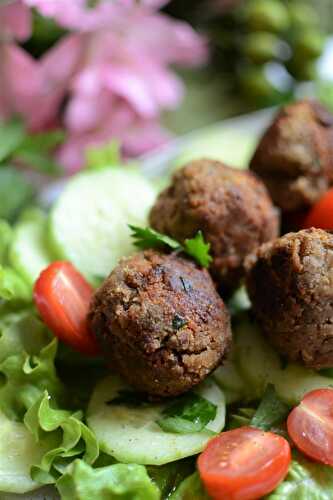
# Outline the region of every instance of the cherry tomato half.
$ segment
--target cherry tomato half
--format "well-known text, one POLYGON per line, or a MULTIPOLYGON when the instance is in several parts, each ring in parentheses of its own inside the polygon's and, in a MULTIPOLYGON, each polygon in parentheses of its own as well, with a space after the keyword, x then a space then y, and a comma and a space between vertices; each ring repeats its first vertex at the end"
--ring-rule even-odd
POLYGON ((200 475, 209 495, 215 500, 254 500, 260 498, 274 490, 287 474, 291 458, 290 446, 286 439, 278 435, 250 427, 243 427, 224 432, 210 441, 208 445, 197 461, 200 475))
POLYGON ((34 299, 38 310, 44 322, 59 339, 70 346, 74 349, 84 354, 94 356, 98 354, 98 345, 88 329, 87 315, 91 298, 93 293, 93 288, 77 270, 68 262, 54 262, 43 271, 36 282, 34 288, 34 299))
POLYGON ((303 225, 304 228, 308 228, 312 227, 326 229, 333 229, 333 189, 330 189, 313 207, 305 219, 303 225))
POLYGON ((306 395, 298 406, 293 409, 288 418, 287 423, 288 433, 298 449, 311 458, 322 463, 333 466, 333 389, 328 388, 311 391, 306 395))

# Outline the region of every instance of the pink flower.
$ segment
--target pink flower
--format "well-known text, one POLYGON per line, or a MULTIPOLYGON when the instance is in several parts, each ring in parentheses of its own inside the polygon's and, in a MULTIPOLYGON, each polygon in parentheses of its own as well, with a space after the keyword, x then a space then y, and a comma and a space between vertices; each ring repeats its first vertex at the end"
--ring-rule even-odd
POLYGON ((0 72, 4 74, 1 79, 1 100, 5 105, 0 110, 0 114, 4 117, 14 114, 19 114, 24 117, 28 126, 32 130, 39 130, 47 126, 56 119, 60 105, 67 91, 69 82, 73 74, 81 53, 80 37, 76 35, 70 35, 62 40, 39 61, 32 58, 26 51, 12 43, 0 45, 0 72))
POLYGON ((182 82, 170 67, 171 64, 192 65, 204 63, 208 53, 205 41, 186 23, 176 21, 157 11, 167 0, 102 0, 93 8, 88 8, 85 0, 22 0, 13 3, 11 9, 0 7, 0 20, 5 26, 6 39, 0 42, 0 116, 8 116, 12 113, 19 113, 24 116, 29 127, 34 130, 45 127, 59 116, 64 98, 67 97, 67 104, 61 117, 68 132, 68 140, 59 153, 59 157, 71 173, 81 167, 84 161, 84 152, 87 145, 98 144, 117 138, 121 142, 124 153, 128 155, 141 154, 165 142, 170 136, 158 123, 162 110, 176 108, 180 102, 184 91, 182 82), (30 15, 27 7, 37 8, 41 14, 54 18, 61 26, 75 32, 64 37, 38 61, 13 43, 13 37, 21 39, 29 35, 30 15))
POLYGON ((30 37, 31 31, 31 12, 27 7, 18 0, 1 6, 0 7, 0 40, 10 40, 15 38, 20 41, 24 41, 30 37))
POLYGON ((170 134, 160 126, 159 121, 149 120, 142 120, 137 117, 131 116, 131 112, 129 109, 116 112, 113 116, 111 124, 98 130, 78 134, 74 133, 70 134, 66 143, 60 149, 58 155, 58 159, 61 164, 65 166, 68 173, 73 174, 81 168, 85 161, 85 152, 88 146, 97 146, 102 145, 111 140, 111 138, 116 138, 122 145, 122 153, 127 157, 135 157, 162 146, 171 138, 170 134), (128 116, 122 116, 122 113, 127 114, 128 111, 128 116))

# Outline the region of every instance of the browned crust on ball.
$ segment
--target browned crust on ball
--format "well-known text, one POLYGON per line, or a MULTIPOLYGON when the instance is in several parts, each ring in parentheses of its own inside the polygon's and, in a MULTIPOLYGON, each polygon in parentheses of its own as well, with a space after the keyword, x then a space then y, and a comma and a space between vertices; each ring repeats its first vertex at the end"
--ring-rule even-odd
POLYGON ((208 272, 197 267, 192 261, 173 255, 166 255, 150 250, 122 260, 95 294, 91 307, 89 317, 92 330, 101 345, 110 365, 126 379, 129 383, 140 391, 155 396, 163 397, 181 394, 200 382, 214 369, 220 364, 228 349, 231 341, 230 319, 227 309, 218 294, 208 272))
POLYGON ((211 245, 211 252, 213 260, 210 270, 214 278, 223 291, 229 292, 237 288, 244 273, 244 258, 261 244, 277 236, 279 223, 278 215, 272 204, 265 187, 252 173, 231 168, 218 161, 202 159, 190 163, 174 174, 171 186, 161 193, 150 214, 150 223, 155 229, 180 241, 193 237, 200 229, 203 233, 205 238, 211 245))
POLYGON ((333 235, 320 229, 310 229, 294 233, 290 233, 275 241, 264 245, 259 249, 256 255, 248 259, 247 263, 249 270, 247 280, 247 287, 255 315, 264 332, 275 347, 291 361, 300 361, 309 367, 318 369, 333 366, 333 235))
POLYGON ((250 168, 262 178, 275 204, 285 212, 304 210, 313 204, 322 196, 332 183, 333 175, 333 116, 323 107, 315 101, 304 100, 294 103, 283 108, 277 115, 273 122, 264 134, 250 163, 250 168))

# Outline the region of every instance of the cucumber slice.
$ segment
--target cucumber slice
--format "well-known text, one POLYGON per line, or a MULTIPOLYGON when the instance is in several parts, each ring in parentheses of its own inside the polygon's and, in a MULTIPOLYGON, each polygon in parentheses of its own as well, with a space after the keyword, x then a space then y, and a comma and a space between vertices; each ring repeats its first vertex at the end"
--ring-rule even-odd
POLYGON ((322 388, 333 387, 333 378, 322 375, 314 371, 297 364, 289 364, 285 369, 280 371, 274 379, 273 383, 274 383, 277 393, 283 400, 292 406, 297 405, 303 398, 305 394, 313 390, 322 388))
POLYGON ((110 376, 98 384, 93 394, 88 408, 87 417, 88 424, 97 437, 102 451, 111 455, 121 462, 128 463, 135 463, 147 465, 161 465, 200 453, 214 432, 219 432, 223 429, 225 422, 225 399, 223 393, 212 379, 208 379, 195 389, 200 395, 218 406, 216 418, 208 424, 207 429, 201 432, 189 434, 176 434, 164 432, 156 423, 166 403, 134 408, 123 405, 109 405, 105 403, 116 398, 120 390, 128 388, 118 377, 110 376))
POLYGON ((32 480, 30 474, 30 468, 35 463, 39 463, 43 455, 47 451, 48 447, 40 443, 36 443, 33 436, 25 427, 22 423, 15 422, 8 419, 0 411, 0 491, 11 493, 25 493, 40 487, 40 484, 32 480))
POLYGON ((250 322, 249 320, 245 319, 236 324, 233 332, 235 349, 236 362, 241 374, 248 384, 253 397, 253 399, 259 398, 263 395, 265 388, 268 383, 273 383, 276 378, 276 373, 280 373, 281 369, 281 363, 279 355, 276 352, 267 342, 262 335, 256 324, 250 322))
MULTIPOLYGON (((234 331, 236 363, 243 377, 250 385, 252 392, 252 399, 261 399, 267 383, 272 383, 281 399, 291 405, 297 405, 307 392, 316 389, 328 387, 333 387, 333 378, 324 375, 306 368, 302 365, 291 363, 284 367, 281 366, 281 362, 279 356, 265 339, 256 325, 247 320, 244 320, 237 325, 234 331)), ((235 388, 237 387, 238 379, 234 377, 233 381, 235 388)), ((231 387, 230 381, 228 387, 229 391, 231 387)), ((236 376, 231 373, 230 376, 236 376)))
POLYGON ((225 395, 227 404, 230 404, 234 402, 248 398, 247 394, 248 390, 247 384, 242 377, 234 361, 233 351, 221 367, 217 368, 213 373, 212 376, 216 382, 223 391, 225 395))
POLYGON ((12 265, 29 284, 33 285, 42 270, 46 268, 52 260, 47 248, 45 238, 47 230, 47 219, 44 213, 38 210, 31 210, 25 214, 15 227, 13 240, 9 252, 9 259, 12 265))
POLYGON ((222 161, 229 165, 243 169, 247 168, 250 159, 255 149, 257 141, 257 137, 252 133, 247 130, 237 130, 233 127, 222 130, 209 130, 198 137, 197 135, 186 144, 183 151, 176 161, 175 167, 177 168, 190 161, 203 157, 207 157, 222 161))
POLYGON ((50 238, 58 256, 69 260, 89 279, 104 278, 113 268, 121 257, 131 254, 134 250, 128 224, 139 225, 146 225, 148 212, 155 199, 155 192, 149 181, 136 172, 118 168, 110 168, 99 171, 81 174, 69 182, 52 211, 50 229, 50 238))

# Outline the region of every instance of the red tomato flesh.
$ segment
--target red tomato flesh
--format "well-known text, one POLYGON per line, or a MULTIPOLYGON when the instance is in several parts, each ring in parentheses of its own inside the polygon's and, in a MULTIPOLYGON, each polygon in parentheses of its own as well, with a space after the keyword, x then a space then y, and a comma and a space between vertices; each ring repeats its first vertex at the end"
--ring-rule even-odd
POLYGON ((333 466, 333 389, 320 389, 312 391, 306 395, 299 405, 293 409, 288 418, 287 423, 288 432, 296 447, 309 457, 317 461, 328 465, 333 466))
POLYGON ((258 499, 274 490, 287 474, 291 458, 290 446, 286 439, 278 435, 250 427, 243 427, 225 432, 210 441, 208 445, 197 461, 200 475, 209 495, 215 500, 253 500, 258 499))
POLYGON ((304 228, 308 228, 312 227, 326 229, 333 229, 333 189, 330 189, 313 207, 305 219, 303 224, 304 228))
POLYGON ((68 262, 54 262, 43 271, 36 282, 34 288, 34 300, 40 315, 45 323, 56 336, 62 341, 70 346, 75 350, 84 354, 94 356, 98 355, 99 350, 96 341, 89 330, 87 318, 90 302, 93 292, 93 288, 77 270, 68 262))

